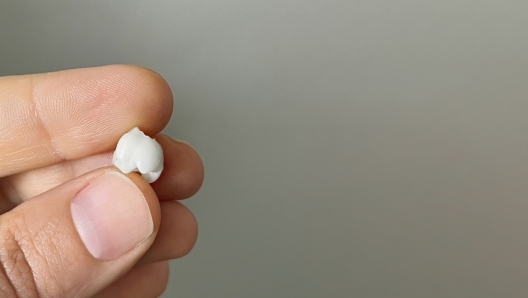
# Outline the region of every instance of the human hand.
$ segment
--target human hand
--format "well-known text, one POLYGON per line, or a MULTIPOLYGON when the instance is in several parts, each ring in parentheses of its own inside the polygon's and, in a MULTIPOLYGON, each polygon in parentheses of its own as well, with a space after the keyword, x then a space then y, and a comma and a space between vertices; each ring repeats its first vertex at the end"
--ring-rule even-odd
POLYGON ((172 93, 163 78, 150 70, 133 66, 114 65, 101 67, 70 70, 44 74, 1 77, 0 85, 0 297, 156 297, 165 289, 168 276, 168 260, 186 255, 194 245, 197 235, 197 225, 193 214, 177 200, 188 198, 197 192, 203 182, 203 165, 197 153, 188 145, 159 133, 168 122, 172 112, 172 93), (163 148, 165 159, 165 169, 158 181, 149 185, 136 173, 124 175, 111 165, 112 153, 120 136, 137 125, 148 135, 154 135, 163 148))

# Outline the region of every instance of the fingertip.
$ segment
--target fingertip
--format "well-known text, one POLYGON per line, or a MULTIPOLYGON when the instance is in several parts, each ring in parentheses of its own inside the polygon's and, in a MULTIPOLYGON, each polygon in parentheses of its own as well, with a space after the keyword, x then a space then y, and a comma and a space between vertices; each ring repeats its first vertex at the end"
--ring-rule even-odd
POLYGON ((110 89, 117 89, 124 93, 123 96, 116 96, 117 100, 123 101, 125 104, 134 101, 134 113, 139 113, 135 120, 139 120, 136 125, 124 128, 123 133, 132 127, 137 126, 148 135, 153 135, 159 132, 166 126, 170 119, 173 111, 173 96, 172 91, 167 81, 160 74, 153 70, 139 65, 119 64, 96 67, 95 69, 100 72, 100 79, 103 85, 115 87, 110 89), (146 119, 140 116, 147 115, 155 115, 155 117, 146 119))
POLYGON ((147 134, 150 135, 156 134, 164 128, 170 120, 173 110, 173 95, 170 86, 162 75, 151 69, 142 66, 134 65, 113 65, 117 68, 122 68, 123 72, 129 74, 131 83, 139 88, 150 100, 146 100, 142 102, 143 104, 141 107, 143 111, 148 111, 157 117, 154 122, 138 126, 139 128, 147 134))
POLYGON ((180 233, 180 237, 185 240, 181 242, 178 248, 173 251, 173 255, 170 259, 183 257, 191 252, 197 241, 199 228, 197 220, 193 212, 187 207, 179 202, 170 201, 161 203, 163 205, 161 218, 167 221, 167 229, 172 228, 177 229, 180 233), (169 220, 176 212, 179 217, 178 221, 172 220, 172 227, 171 224, 171 220, 169 220))
MULTIPOLYGON (((161 213, 159 201, 158 197, 156 193, 152 188, 139 174, 135 172, 129 173, 124 175, 133 182, 143 194, 148 204, 150 211, 153 223, 153 235, 156 235, 159 229, 161 220, 161 213)), ((120 171, 114 167, 109 167, 113 171, 120 171)))
POLYGON ((66 70, 45 75, 41 74, 34 75, 34 101, 45 128, 57 151, 62 152, 66 159, 78 158, 88 154, 103 152, 114 146, 120 136, 135 126, 139 126, 144 132, 150 135, 156 134, 164 128, 172 115, 173 105, 172 93, 169 85, 161 75, 149 69, 134 65, 109 65, 100 67, 66 70))
POLYGON ((198 236, 198 224, 195 216, 191 210, 181 203, 176 201, 165 201, 160 203, 161 207, 161 224, 156 238, 148 250, 143 256, 137 264, 142 264, 179 258, 188 254, 196 244, 198 236))
POLYGON ((92 297, 94 298, 100 298, 131 297, 158 297, 162 295, 169 281, 170 267, 168 261, 161 261, 163 262, 150 263, 135 267, 129 272, 117 281, 110 285, 101 292, 92 297))
POLYGON ((159 180, 152 184, 161 200, 180 200, 188 198, 192 196, 198 192, 202 185, 204 180, 204 166, 202 160, 196 150, 186 142, 175 140, 165 135, 161 134, 155 137, 163 148, 165 160, 165 168, 159 180))

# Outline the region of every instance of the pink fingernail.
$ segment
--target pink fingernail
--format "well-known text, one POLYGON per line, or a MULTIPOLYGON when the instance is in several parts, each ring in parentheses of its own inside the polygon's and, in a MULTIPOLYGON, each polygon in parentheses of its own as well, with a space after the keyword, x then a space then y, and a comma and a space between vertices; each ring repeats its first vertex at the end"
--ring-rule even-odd
POLYGON ((76 228, 87 249, 95 258, 103 260, 113 260, 128 252, 134 247, 148 238, 153 232, 153 222, 148 204, 142 193, 134 183, 122 174, 115 172, 109 172, 89 183, 72 201, 71 208, 73 220, 76 228))

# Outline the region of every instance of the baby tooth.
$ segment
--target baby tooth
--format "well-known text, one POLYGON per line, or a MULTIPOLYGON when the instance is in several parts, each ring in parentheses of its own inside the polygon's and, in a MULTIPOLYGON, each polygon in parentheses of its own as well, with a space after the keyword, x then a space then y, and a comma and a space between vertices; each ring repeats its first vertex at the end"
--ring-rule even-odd
POLYGON ((135 171, 140 172, 145 180, 149 183, 156 181, 159 177, 163 169, 163 164, 164 160, 161 146, 153 139, 145 135, 138 127, 135 127, 123 135, 118 142, 113 158, 113 164, 123 172, 128 173, 135 171))

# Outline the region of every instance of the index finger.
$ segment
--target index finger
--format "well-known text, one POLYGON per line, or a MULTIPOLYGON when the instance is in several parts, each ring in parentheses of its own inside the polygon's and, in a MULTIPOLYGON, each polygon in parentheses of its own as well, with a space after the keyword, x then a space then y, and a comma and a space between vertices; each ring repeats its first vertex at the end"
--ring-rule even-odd
POLYGON ((172 113, 172 93, 166 81, 158 74, 150 70, 136 66, 114 65, 92 68, 68 70, 51 73, 4 77, 0 78, 0 177, 20 172, 111 150, 114 148, 120 136, 133 127, 138 126, 147 134, 154 135, 161 131, 168 122, 172 113))

